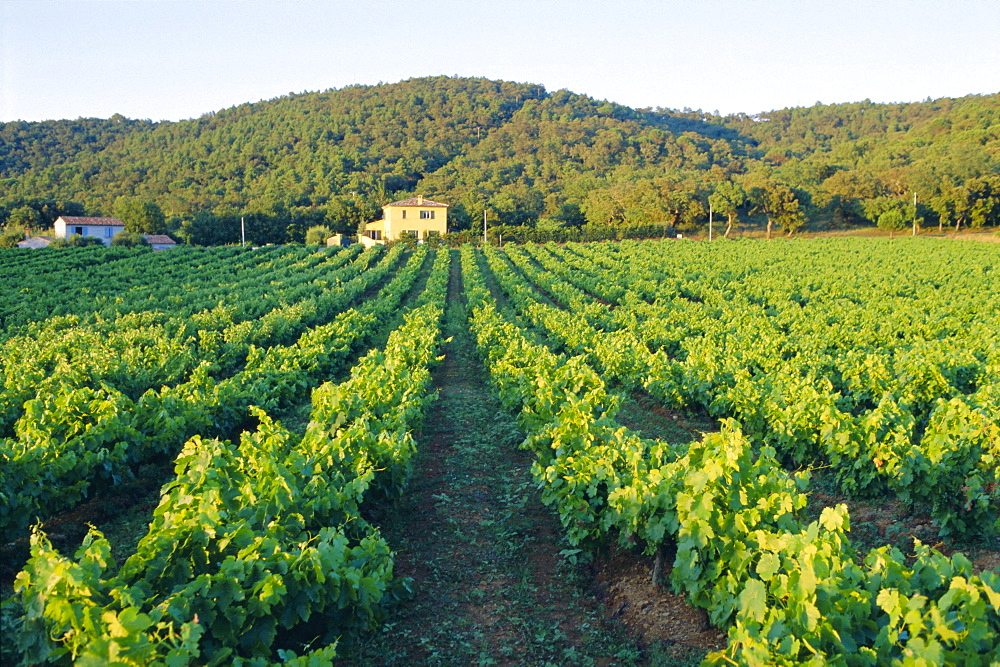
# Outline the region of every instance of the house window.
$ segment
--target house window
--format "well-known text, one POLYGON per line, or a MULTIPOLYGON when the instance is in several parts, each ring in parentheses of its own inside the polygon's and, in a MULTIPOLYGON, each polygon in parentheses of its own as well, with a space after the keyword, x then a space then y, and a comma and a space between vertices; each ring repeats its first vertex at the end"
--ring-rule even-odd
POLYGON ((420 210, 420 219, 434 219, 434 211, 432 210, 429 211, 425 210, 420 210))
POLYGON ((106 237, 108 238, 112 238, 113 236, 113 228, 111 227, 106 227, 106 237))
POLYGON ((369 230, 368 233, 369 237, 373 240, 381 240, 381 231, 379 230, 369 230))
POLYGON ((402 212, 402 219, 405 219, 406 217, 406 209, 403 209, 402 212))
POLYGON ((74 233, 80 235, 84 235, 84 227, 79 227, 79 226, 74 228, 74 233))

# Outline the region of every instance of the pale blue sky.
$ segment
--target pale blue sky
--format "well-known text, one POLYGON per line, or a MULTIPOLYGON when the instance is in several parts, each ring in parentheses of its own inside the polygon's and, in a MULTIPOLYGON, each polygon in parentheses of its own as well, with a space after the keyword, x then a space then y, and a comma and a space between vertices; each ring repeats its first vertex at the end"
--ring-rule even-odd
POLYGON ((0 121, 112 116, 175 120, 284 94, 434 75, 476 76, 542 84, 551 92, 562 88, 635 107, 699 108, 708 111, 752 113, 791 106, 860 101, 893 102, 1000 92, 1000 0, 823 0, 703 0, 699 1, 581 0, 426 0, 422 2, 279 0, 0 0, 0 121))

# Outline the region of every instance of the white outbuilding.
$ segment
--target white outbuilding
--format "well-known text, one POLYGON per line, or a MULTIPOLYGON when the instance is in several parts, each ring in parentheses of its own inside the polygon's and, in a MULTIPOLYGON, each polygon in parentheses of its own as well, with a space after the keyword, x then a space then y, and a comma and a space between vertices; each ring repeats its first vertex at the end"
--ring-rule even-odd
POLYGON ((152 234, 147 234, 143 236, 154 250, 160 250, 171 249, 175 247, 176 243, 172 238, 166 235, 152 234))

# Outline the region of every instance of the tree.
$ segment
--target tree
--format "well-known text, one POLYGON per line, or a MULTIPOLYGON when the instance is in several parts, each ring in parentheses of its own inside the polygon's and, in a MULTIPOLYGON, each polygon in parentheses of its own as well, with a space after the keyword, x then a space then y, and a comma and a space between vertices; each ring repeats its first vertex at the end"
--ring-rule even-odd
POLYGON ((943 226, 950 221, 950 215, 948 199, 944 192, 940 192, 929 200, 928 205, 931 210, 937 215, 939 224, 939 234, 943 233, 943 226))
POLYGON ((30 206, 22 206, 12 210, 8 216, 7 221, 8 225, 22 228, 22 232, 37 229, 42 225, 42 216, 36 209, 30 206))
POLYGON ((543 218, 539 217, 538 226, 542 227, 546 226, 542 222, 543 219, 551 221, 549 225, 553 227, 579 227, 586 223, 586 218, 578 204, 574 203, 560 203, 554 213, 543 218))
POLYGON ((15 248, 17 243, 25 239, 25 231, 23 227, 19 225, 9 224, 0 233, 0 248, 15 248))
POLYGON ((720 183, 709 197, 709 201, 714 211, 726 216, 728 222, 724 237, 729 238, 730 233, 738 218, 738 209, 746 202, 747 196, 745 191, 736 183, 727 180, 720 183))
POLYGON ((875 176, 865 171, 855 170, 843 170, 835 172, 824 181, 816 194, 814 201, 818 206, 832 209, 835 224, 847 223, 853 218, 860 218, 865 217, 862 207, 863 200, 876 198, 884 192, 884 186, 875 176))
POLYGON ((352 194, 333 197, 324 205, 325 215, 325 226, 335 233, 356 234, 360 229, 363 233, 364 225, 380 218, 380 208, 374 203, 356 195, 352 194))
POLYGON ((970 209, 970 225, 975 228, 980 228, 987 225, 997 225, 1000 221, 1000 175, 991 175, 968 180, 966 186, 973 200, 970 209))
POLYGON ((591 190, 581 204, 581 209, 586 216, 587 224, 594 225, 605 225, 610 226, 624 223, 626 219, 625 209, 622 203, 620 188, 610 187, 591 190))
POLYGON ((541 192, 535 189, 515 184, 504 188, 490 197, 489 206, 503 224, 517 226, 530 224, 543 214, 545 206, 544 198, 541 192))
POLYGON ((903 205, 901 201, 894 197, 886 195, 882 195, 864 200, 861 204, 865 219, 866 218, 877 225, 879 220, 883 213, 894 210, 900 209, 903 205))
POLYGON ((790 236, 804 225, 805 219, 795 192, 786 184, 776 181, 765 173, 758 172, 749 176, 744 183, 747 196, 753 207, 753 211, 763 213, 767 218, 767 238, 771 239, 773 225, 775 221, 779 226, 787 231, 790 236))
POLYGON ((200 211, 190 218, 185 218, 182 222, 177 234, 184 242, 190 245, 220 245, 228 243, 238 242, 240 238, 239 215, 235 214, 226 216, 207 211, 200 211))
POLYGON ((152 201, 134 197, 121 196, 116 199, 114 207, 114 215, 123 221, 125 232, 141 234, 162 234, 166 232, 166 221, 164 213, 156 203, 152 201))
POLYGON ((877 221, 878 228, 889 232, 891 238, 894 232, 901 231, 906 227, 907 222, 904 216, 903 211, 899 208, 892 208, 880 214, 877 221))
POLYGON ((775 222, 791 236, 805 225, 805 216, 801 209, 799 201, 792 191, 788 189, 791 198, 783 203, 782 207, 775 214, 775 222))
POLYGON ((930 206, 939 216, 939 233, 943 233, 943 226, 952 222, 955 224, 955 232, 958 232, 962 224, 970 214, 974 203, 969 190, 965 185, 944 187, 940 193, 931 199, 930 206))

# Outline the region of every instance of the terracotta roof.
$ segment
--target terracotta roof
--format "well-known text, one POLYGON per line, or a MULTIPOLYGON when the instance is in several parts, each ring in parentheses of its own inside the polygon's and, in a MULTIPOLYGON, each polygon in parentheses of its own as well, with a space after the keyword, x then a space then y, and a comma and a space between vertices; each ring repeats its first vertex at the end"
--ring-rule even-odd
POLYGON ((101 217, 89 217, 67 216, 59 216, 67 225, 105 226, 124 226, 124 224, 119 218, 101 217))
POLYGON ((414 206, 435 207, 449 207, 449 205, 443 203, 431 201, 420 196, 387 204, 386 206, 401 206, 410 207, 414 206))
POLYGON ((177 244, 173 239, 166 235, 146 234, 148 235, 144 235, 147 241, 151 244, 177 244))

